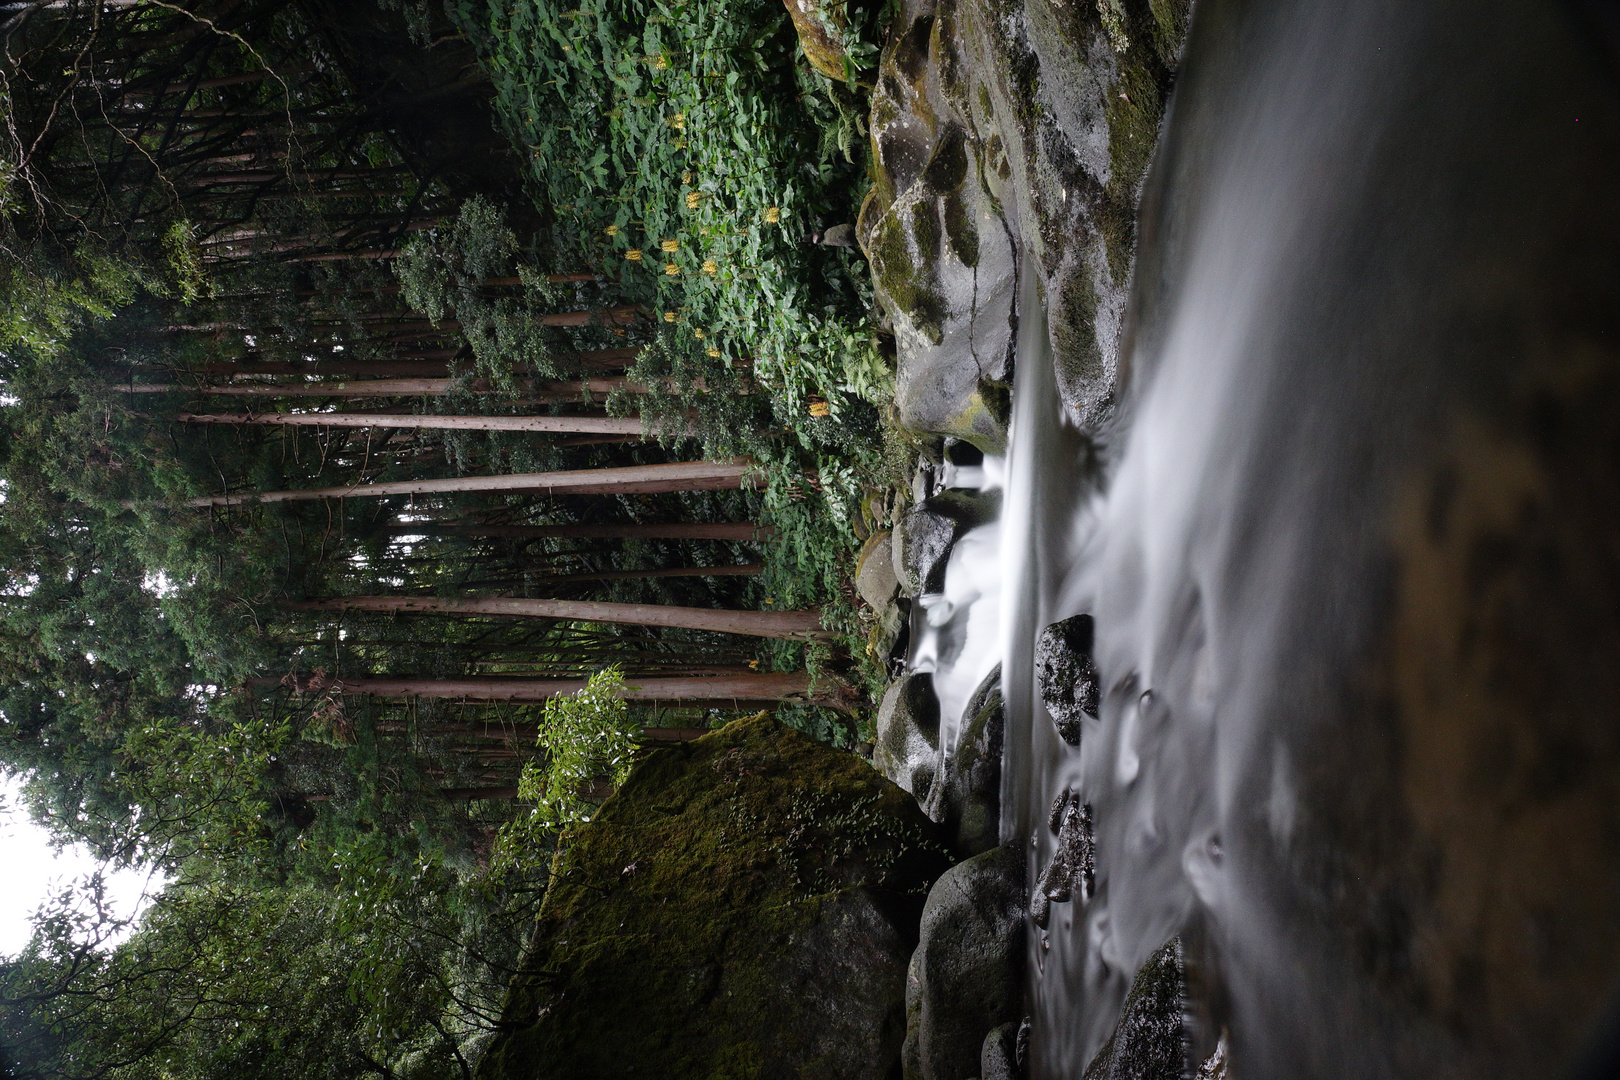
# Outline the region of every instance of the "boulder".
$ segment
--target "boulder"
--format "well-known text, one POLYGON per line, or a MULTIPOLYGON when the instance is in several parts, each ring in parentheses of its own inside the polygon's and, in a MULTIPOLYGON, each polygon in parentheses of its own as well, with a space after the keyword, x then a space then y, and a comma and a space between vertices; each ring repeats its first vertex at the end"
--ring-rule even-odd
MULTIPOLYGON (((1085 1071, 1083 1080, 1181 1080, 1186 1073, 1189 1042, 1184 1011, 1187 989, 1180 940, 1172 939, 1147 960, 1135 977, 1113 1033, 1085 1071)), ((1225 1075, 1224 1053, 1218 1066, 1225 1075)))
POLYGON ((1042 700, 1061 737, 1072 746, 1079 746, 1084 718, 1097 719, 1100 695, 1099 678, 1092 656, 1094 624, 1091 615, 1082 614, 1044 627, 1037 640, 1035 651, 1035 666, 1042 700))
POLYGON ((893 566, 902 595, 913 598, 943 590, 945 570, 950 549, 963 534, 996 518, 1000 508, 999 492, 973 494, 957 491, 947 491, 914 506, 901 517, 895 528, 892 542, 893 566))
POLYGON ((1001 692, 1001 668, 999 664, 976 689, 964 712, 965 720, 952 753, 943 760, 924 809, 931 819, 943 825, 953 848, 962 856, 972 856, 999 846, 1000 792, 1005 710, 1001 692))
POLYGON ((981 1048, 979 1080, 1022 1080, 1024 1069, 1018 1050, 1020 1024, 1010 1022, 996 1027, 986 1036, 981 1048))
POLYGON ((933 689, 931 673, 915 673, 904 676, 889 687, 881 701, 877 718, 873 765, 902 789, 912 794, 920 805, 927 800, 939 765, 939 703, 933 689))
POLYGON ((866 541, 858 557, 855 577, 857 591, 869 607, 878 612, 884 611, 896 594, 898 583, 894 568, 892 549, 892 533, 885 531, 874 534, 866 541))
POLYGON ((987 452, 1005 445, 1020 253, 1026 254, 1046 297, 1058 387, 1072 418, 1089 432, 1108 422, 1121 381, 1118 340, 1133 263, 1136 207, 1179 55, 1189 0, 1124 6, 1035 0, 1013 11, 995 0, 904 0, 881 59, 871 114, 876 179, 856 230, 871 262, 877 298, 894 325, 897 352, 896 403, 900 423, 912 430, 959 436, 987 452))
POLYGON ((566 834, 531 940, 505 1000, 499 1031, 478 1070, 482 1080, 604 1080, 634 1075, 707 1080, 714 1077, 791 1076, 884 1080, 897 1069, 905 1027, 905 973, 926 891, 948 861, 935 830, 907 796, 855 755, 833 750, 761 713, 682 746, 651 751, 590 822, 566 834))
POLYGON ((947 871, 930 892, 923 912, 917 953, 914 962, 916 1008, 909 1013, 903 1062, 907 1064, 906 1080, 963 1080, 979 1076, 986 1034, 1021 1017, 1025 941, 1023 853, 1016 847, 1003 847, 970 858, 947 871))

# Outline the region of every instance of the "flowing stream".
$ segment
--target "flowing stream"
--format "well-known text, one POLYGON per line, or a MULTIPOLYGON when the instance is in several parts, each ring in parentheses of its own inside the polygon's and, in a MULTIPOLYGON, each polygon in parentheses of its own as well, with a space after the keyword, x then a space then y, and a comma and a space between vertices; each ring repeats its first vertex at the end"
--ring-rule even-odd
POLYGON ((1598 1015, 1620 964, 1620 890, 1610 870, 1582 877, 1581 859, 1613 865, 1614 843, 1528 815, 1522 806, 1580 803, 1614 776, 1614 701, 1589 705, 1586 685, 1614 685, 1613 656, 1578 628, 1613 627, 1613 580, 1533 568, 1512 550, 1486 569, 1477 564, 1481 536, 1527 545, 1549 529, 1563 558, 1609 544, 1612 474, 1560 488, 1559 469, 1613 451, 1613 438, 1581 424, 1613 424, 1613 367, 1620 204, 1620 130, 1613 75, 1572 7, 1516 2, 1405 4, 1207 1, 1198 8, 1181 78, 1144 201, 1135 285, 1122 353, 1130 375, 1113 428, 1084 434, 1066 422, 1035 272, 1023 266, 1011 447, 1003 467, 1004 517, 958 544, 914 658, 935 672, 947 745, 973 686, 999 660, 1007 709, 1001 838, 1026 845, 1032 882, 1053 857, 1052 801, 1069 790, 1093 808, 1096 872, 1093 894, 1060 904, 1030 940, 1031 1077, 1079 1077, 1113 1030, 1134 972, 1158 947, 1181 934, 1195 987, 1195 1052, 1206 1055, 1225 1028, 1245 1077, 1556 1076, 1598 1015), (1032 643, 1043 626, 1082 612, 1093 616, 1102 705, 1074 748, 1057 736, 1036 688, 1032 643), (1495 724, 1559 728, 1579 749, 1501 748, 1495 724), (1526 794, 1518 775, 1567 750, 1581 768, 1526 794), (1477 581, 1494 573, 1511 581, 1541 573, 1505 615, 1477 581), (1536 424, 1547 412, 1584 444, 1565 448, 1536 424), (1571 862, 1548 870, 1537 846, 1567 846, 1571 862), (1558 890, 1593 889, 1572 908, 1558 890), (1558 672, 1508 670, 1527 660, 1558 672))

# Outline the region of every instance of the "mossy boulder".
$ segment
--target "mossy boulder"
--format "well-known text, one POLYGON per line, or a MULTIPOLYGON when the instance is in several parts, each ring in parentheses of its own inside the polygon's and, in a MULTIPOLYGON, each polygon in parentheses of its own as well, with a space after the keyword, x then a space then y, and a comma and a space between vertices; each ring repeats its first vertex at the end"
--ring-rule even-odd
POLYGON ((1184 36, 1189 0, 1112 0, 1107 5, 1051 0, 903 0, 881 59, 870 124, 877 176, 857 231, 873 267, 877 296, 894 323, 898 358, 896 405, 901 423, 915 430, 958 436, 993 451, 1005 437, 1006 387, 1010 384, 1019 258, 1026 253, 1046 299, 1058 386, 1073 420, 1089 431, 1107 423, 1120 385, 1118 342, 1134 255, 1136 209, 1184 36))
POLYGON ((935 829, 907 795, 854 755, 831 749, 761 713, 682 746, 652 751, 590 822, 568 834, 520 972, 511 983, 499 1034, 479 1067, 482 1080, 590 1080, 633 1076, 701 1080, 777 1077, 884 1080, 896 1067, 904 1034, 904 974, 927 889, 949 863, 935 829))
POLYGON ((807 60, 815 71, 831 79, 842 82, 849 78, 847 44, 848 21, 845 0, 784 0, 807 60))
POLYGON ((1085 1071, 1084 1080, 1180 1080, 1186 1073, 1189 1041, 1185 1021, 1187 989, 1180 939, 1172 939, 1148 958, 1133 981, 1114 1032, 1085 1071))

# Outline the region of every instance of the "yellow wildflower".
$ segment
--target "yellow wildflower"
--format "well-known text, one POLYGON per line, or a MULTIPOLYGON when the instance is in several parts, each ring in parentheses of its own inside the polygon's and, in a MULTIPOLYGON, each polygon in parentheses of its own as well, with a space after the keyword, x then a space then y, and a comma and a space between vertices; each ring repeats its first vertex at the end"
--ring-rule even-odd
POLYGON ((808 409, 809 415, 817 417, 829 416, 831 411, 830 406, 826 401, 814 401, 809 404, 808 409))
POLYGON ((688 209, 697 209, 701 201, 701 196, 699 192, 693 191, 686 194, 686 205, 688 209))
POLYGON ((604 229, 605 234, 611 237, 617 235, 619 228, 617 224, 611 224, 604 229))
POLYGON ((665 239, 660 242, 660 247, 663 252, 670 253, 679 250, 679 241, 676 239, 665 239))
POLYGON ((703 273, 712 275, 717 273, 718 265, 715 260, 710 259, 703 262, 701 268, 703 273))
POLYGON ((765 209, 764 214, 764 220, 768 223, 778 223, 780 219, 780 208, 776 206, 770 206, 765 209))
POLYGON ((642 252, 638 249, 628 249, 625 253, 626 259, 630 261, 641 261, 642 257, 642 252))
POLYGON ((752 659, 748 661, 748 666, 752 669, 757 671, 760 666, 760 661, 757 659, 752 659))
POLYGON ((679 265, 672 263, 667 263, 664 267, 664 274, 668 276, 677 276, 680 271, 679 265))
POLYGON ((682 184, 692 184, 693 175, 689 170, 682 173, 682 184))
POLYGON ((664 311, 664 321, 671 323, 676 322, 678 318, 677 314, 674 310, 664 311))
POLYGON ((718 348, 710 347, 707 351, 707 355, 711 358, 719 358, 723 355, 718 348))
POLYGON ((685 116, 683 111, 672 115, 668 119, 669 125, 676 130, 684 131, 685 125, 685 116))
POLYGON ((702 340, 705 336, 705 332, 700 326, 694 329, 695 338, 702 340))
POLYGON ((658 70, 664 70, 668 68, 668 58, 661 54, 654 58, 653 63, 654 68, 658 70))

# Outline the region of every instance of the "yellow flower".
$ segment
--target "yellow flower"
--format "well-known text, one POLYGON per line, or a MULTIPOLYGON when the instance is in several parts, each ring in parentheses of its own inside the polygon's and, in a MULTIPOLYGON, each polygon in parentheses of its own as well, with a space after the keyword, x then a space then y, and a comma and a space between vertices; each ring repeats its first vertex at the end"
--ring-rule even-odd
POLYGON ((767 223, 778 223, 780 218, 780 208, 775 206, 770 206, 765 209, 764 214, 764 218, 767 223))
POLYGON ((704 330, 700 327, 694 329, 694 334, 697 339, 702 340, 705 336, 704 330))
POLYGON ((679 241, 675 239, 665 239, 660 242, 660 247, 663 252, 670 253, 679 250, 679 241))
POLYGON ((686 205, 688 209, 697 209, 701 201, 701 196, 699 192, 693 191, 686 194, 686 205))
POLYGON ((707 351, 707 355, 711 358, 719 358, 723 355, 718 348, 710 347, 707 351))
POLYGON ((757 671, 760 666, 760 661, 756 659, 752 659, 748 661, 748 666, 752 669, 757 671))
POLYGON ((682 173, 682 184, 692 184, 693 175, 690 171, 687 171, 682 173))
POLYGON ((829 416, 831 411, 830 406, 826 401, 816 401, 809 404, 808 409, 809 415, 819 417, 829 416))
POLYGON ((717 273, 718 265, 714 259, 703 261, 701 269, 703 273, 712 275, 717 273))
POLYGON ((677 322, 678 317, 676 311, 669 310, 664 312, 664 321, 671 323, 677 322))
POLYGON ((685 119, 684 112, 674 114, 668 118, 669 125, 676 130, 684 131, 685 125, 685 119))
POLYGON ((616 224, 611 224, 604 229, 605 234, 611 237, 617 235, 619 228, 616 224))
POLYGON ((638 249, 628 249, 625 253, 626 259, 630 261, 641 261, 642 257, 642 252, 638 249))
POLYGON ((679 265, 672 263, 667 263, 664 267, 664 274, 668 276, 675 276, 679 274, 680 270, 679 265))
POLYGON ((658 70, 664 70, 668 68, 668 59, 663 55, 659 55, 653 59, 653 67, 658 70))

